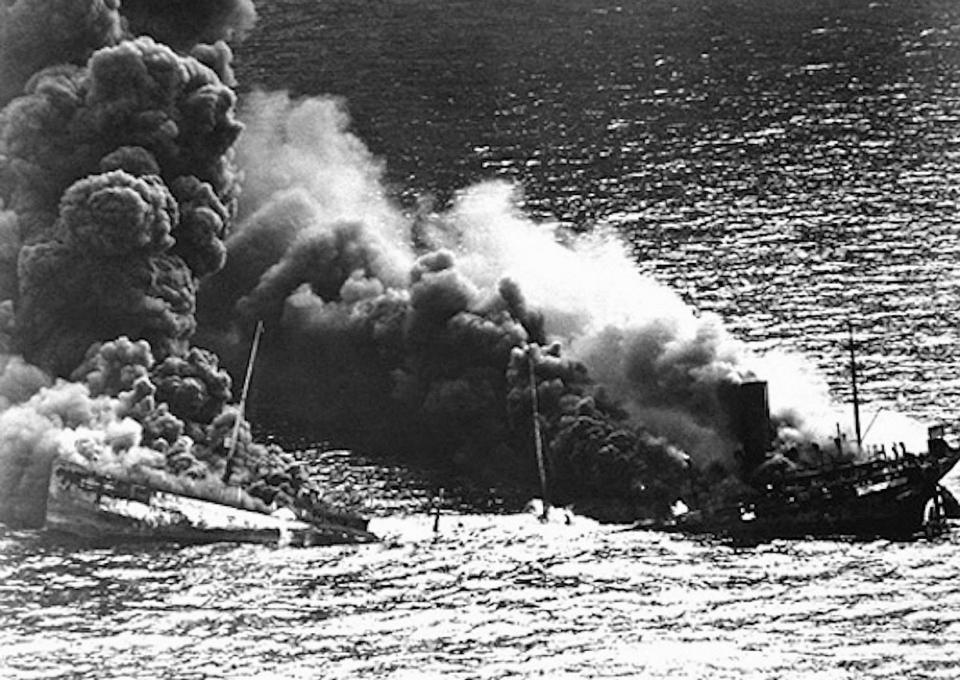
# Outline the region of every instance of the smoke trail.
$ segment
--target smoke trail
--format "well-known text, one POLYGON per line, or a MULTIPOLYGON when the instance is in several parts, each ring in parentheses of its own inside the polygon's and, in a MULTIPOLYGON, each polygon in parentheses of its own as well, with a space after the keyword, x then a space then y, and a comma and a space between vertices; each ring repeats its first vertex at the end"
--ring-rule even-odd
MULTIPOLYGON (((213 486, 224 471, 223 440, 237 414, 227 406, 231 385, 217 357, 238 372, 255 321, 268 325, 257 385, 259 402, 348 445, 456 465, 484 479, 535 481, 531 434, 531 389, 537 389, 554 491, 560 497, 595 496, 625 503, 626 514, 663 513, 689 486, 691 465, 710 472, 708 483, 736 492, 736 444, 723 389, 773 371, 712 317, 694 312, 675 293, 640 275, 620 243, 601 235, 572 237, 522 216, 512 187, 496 181, 465 189, 447 209, 406 214, 391 202, 382 182, 383 166, 351 132, 344 105, 333 98, 292 101, 284 94, 251 94, 243 104, 244 135, 235 108, 229 47, 193 43, 228 38, 248 28, 255 17, 251 2, 84 3, 75 2, 14 2, 3 9, 4 63, 21 92, 0 115, 0 266, 12 265, 0 279, 0 340, 39 367, 0 417, 2 487, 12 499, 31 496, 52 456, 74 451, 118 474, 170 475, 213 486), (53 52, 16 68, 7 62, 40 31, 26 12, 51 4, 86 28, 76 42, 60 41, 67 63, 52 65, 53 52), (70 418, 51 404, 77 404, 70 418), (75 381, 49 384, 43 372, 75 381), (238 192, 238 167, 245 173, 243 193, 238 192), (43 70, 27 78, 20 67, 43 70)), ((246 430, 236 479, 262 500, 292 502, 315 491, 293 460, 253 445, 246 430)), ((780 439, 802 444, 827 436, 806 414, 828 410, 814 380, 793 391, 815 396, 816 408, 773 394, 780 439)), ((25 365, 9 359, 11 377, 25 365)))
POLYGON ((193 45, 194 40, 226 38, 251 25, 254 14, 250 2, 167 3, 164 14, 155 4, 130 3, 130 16, 119 16, 119 2, 11 2, 0 8, 0 70, 15 96, 0 114, 0 351, 0 520, 17 525, 41 526, 51 463, 63 457, 114 476, 213 498, 223 497, 227 483, 247 487, 240 497, 245 506, 294 505, 312 513, 325 510, 319 491, 291 455, 253 443, 245 422, 229 472, 224 442, 238 415, 229 405, 231 381, 214 354, 192 345, 198 281, 223 267, 226 251, 222 241, 236 212, 237 184, 230 150, 242 127, 235 119, 228 48, 223 44, 193 45), (180 33, 179 53, 148 36, 128 40, 128 31, 164 36, 188 23, 195 33, 180 33), (43 40, 52 45, 23 60, 19 53, 43 40))
POLYGON ((323 508, 320 490, 290 455, 254 443, 244 424, 230 474, 226 480, 226 439, 238 414, 225 404, 230 396, 230 380, 211 353, 194 347, 183 357, 171 357, 156 363, 146 341, 122 338, 93 346, 70 382, 59 380, 52 384, 39 370, 13 357, 0 377, 0 392, 8 407, 0 413, 0 521, 16 526, 42 526, 44 502, 52 462, 57 459, 69 460, 111 476, 171 491, 226 501, 252 509, 265 510, 269 504, 296 506, 315 512, 323 508))
POLYGON ((179 50, 191 49, 198 44, 212 44, 218 41, 227 41, 239 38, 252 27, 256 19, 256 12, 252 0, 122 0, 122 13, 126 26, 132 35, 149 35, 159 41, 179 50))
MULTIPOLYGON (((246 110, 247 133, 240 142, 238 158, 257 158, 247 176, 246 218, 228 242, 229 258, 223 271, 204 283, 200 296, 201 336, 228 356, 242 356, 230 344, 247 334, 235 326, 238 317, 248 329, 257 318, 267 321, 268 331, 258 385, 269 403, 329 436, 364 448, 452 461, 490 479, 531 471, 529 414, 508 405, 508 395, 524 393, 508 371, 513 350, 557 336, 572 344, 590 330, 623 320, 624 311, 615 301, 600 315, 596 300, 611 298, 611 291, 583 290, 590 277, 616 261, 620 275, 638 279, 624 256, 597 238, 581 244, 580 251, 558 244, 552 231, 523 219, 513 207, 510 188, 495 183, 464 192, 452 208, 443 214, 405 216, 385 199, 380 183, 381 166, 346 128, 347 121, 338 102, 326 99, 293 103, 279 95, 259 95, 246 110)), ((598 460, 609 447, 580 445, 580 439, 602 440, 612 433, 626 433, 625 457, 639 460, 663 453, 681 469, 686 459, 651 435, 637 435, 623 412, 596 392, 582 363, 570 362, 569 380, 555 388, 557 398, 574 396, 593 405, 589 412, 603 434, 565 426, 547 430, 568 443, 551 450, 596 451, 579 456, 598 460)), ((606 472, 582 477, 581 493, 626 493, 633 489, 606 485, 609 467, 601 462, 593 466, 606 472)), ((640 280, 658 298, 656 315, 665 313, 660 300, 669 299, 672 307, 693 318, 677 297, 640 280)), ((627 478, 638 488, 654 464, 632 463, 627 478)), ((559 470, 577 470, 573 456, 557 452, 554 466, 559 470)), ((545 414, 553 419, 568 413, 558 408, 545 414)))
MULTIPOLYGON (((16 212, 0 210, 0 300, 12 300, 16 295, 18 286, 17 273, 17 259, 21 245, 18 222, 16 212)), ((9 352, 9 346, 4 349, 9 352)))
POLYGON ((535 478, 530 431, 528 365, 533 362, 556 494, 613 497, 626 501, 626 513, 663 512, 689 485, 690 466, 712 471, 708 483, 737 494, 738 447, 724 388, 758 377, 781 377, 788 389, 770 388, 777 435, 784 445, 829 444, 837 417, 822 381, 779 356, 758 357, 726 331, 718 317, 693 311, 677 294, 638 273, 623 245, 611 237, 559 235, 552 226, 534 223, 520 213, 512 186, 493 181, 461 192, 446 211, 408 215, 389 202, 381 185, 382 166, 350 132, 341 101, 327 99, 290 100, 283 95, 255 94, 241 112, 248 129, 237 148, 247 179, 237 231, 229 238, 227 267, 200 287, 200 336, 228 357, 244 356, 237 343, 259 318, 268 323, 263 366, 258 378, 261 402, 348 445, 455 463, 486 479, 535 478))
POLYGON ((23 247, 19 256, 18 331, 26 358, 61 375, 70 372, 91 342, 123 334, 147 338, 160 354, 183 352, 194 328, 195 280, 222 266, 224 251, 221 241, 232 207, 236 181, 226 153, 241 129, 232 114, 234 96, 213 71, 190 57, 182 57, 146 37, 96 51, 85 70, 45 71, 34 78, 28 94, 9 104, 0 120, 6 175, 5 198, 18 216, 23 247))
POLYGON ((163 404, 155 402, 156 389, 148 373, 154 362, 146 343, 123 340, 107 344, 92 353, 78 374, 86 373, 86 380, 41 386, 31 397, 0 412, 0 518, 12 525, 38 526, 43 524, 42 511, 51 464, 58 458, 78 461, 88 467, 122 479, 149 482, 162 488, 179 491, 210 483, 213 471, 194 456, 204 456, 204 448, 185 435, 185 424, 163 404))
POLYGON ((6 0, 0 7, 0 107, 22 92, 24 85, 34 73, 45 67, 64 64, 79 65, 86 62, 92 51, 102 46, 114 44, 120 39, 122 32, 118 0, 6 0))

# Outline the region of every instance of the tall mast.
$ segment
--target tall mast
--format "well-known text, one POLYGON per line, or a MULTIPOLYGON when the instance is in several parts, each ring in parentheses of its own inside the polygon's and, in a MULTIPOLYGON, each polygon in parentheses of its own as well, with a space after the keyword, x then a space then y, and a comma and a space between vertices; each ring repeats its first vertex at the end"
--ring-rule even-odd
POLYGON ((241 423, 244 419, 246 404, 251 382, 255 360, 263 330, 263 321, 259 320, 257 324, 246 369, 238 410, 228 444, 228 450, 224 475, 225 483, 230 475, 232 468, 232 463, 237 447, 241 423))
POLYGON ((852 392, 854 415, 855 432, 858 450, 862 450, 862 440, 859 401, 857 378, 857 369, 855 353, 855 347, 852 323, 848 321, 850 361, 852 392))
POLYGON ((538 408, 538 397, 534 362, 533 345, 528 345, 527 349, 531 395, 532 418, 535 448, 540 479, 544 518, 546 516, 548 509, 547 483, 543 452, 540 422, 538 408))

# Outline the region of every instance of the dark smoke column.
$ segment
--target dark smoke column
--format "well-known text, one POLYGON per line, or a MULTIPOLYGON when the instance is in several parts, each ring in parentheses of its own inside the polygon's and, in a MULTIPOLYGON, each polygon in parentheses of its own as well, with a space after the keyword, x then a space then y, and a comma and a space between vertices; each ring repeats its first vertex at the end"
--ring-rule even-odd
POLYGON ((27 358, 0 356, 0 522, 40 527, 51 463, 72 456, 111 476, 263 510, 270 502, 314 513, 325 511, 321 491, 290 455, 255 443, 242 419, 230 467, 225 466, 225 437, 234 431, 239 412, 229 406, 231 382, 215 354, 190 345, 196 326, 196 293, 202 280, 225 266, 225 238, 236 213, 238 192, 232 155, 241 127, 235 118, 229 48, 222 41, 249 27, 255 16, 250 0, 119 2, 115 0, 0 0, 0 75, 4 77, 0 116, 0 350, 27 358), (74 381, 53 381, 41 369, 74 381), (172 48, 155 40, 171 39, 172 48))
POLYGON ((116 43, 123 37, 122 22, 119 12, 120 0, 4 0, 0 5, 0 107, 22 93, 24 85, 33 74, 45 67, 67 63, 79 65, 85 63, 93 51, 99 47, 116 43))
POLYGON ((146 34, 176 49, 188 49, 200 43, 212 44, 222 40, 230 40, 252 28, 256 18, 253 0, 123 0, 122 12, 129 31, 134 35, 146 34))
POLYGON ((62 66, 49 68, 32 77, 25 95, 12 101, 0 115, 0 198, 17 215, 16 233, 3 235, 20 239, 16 301, 16 347, 28 360, 56 374, 67 375, 79 364, 91 343, 120 335, 148 339, 157 357, 185 354, 195 326, 195 292, 198 279, 222 267, 226 255, 221 241, 234 210, 236 190, 234 172, 227 155, 242 127, 234 118, 235 96, 213 68, 144 37, 95 51, 86 67, 62 66))

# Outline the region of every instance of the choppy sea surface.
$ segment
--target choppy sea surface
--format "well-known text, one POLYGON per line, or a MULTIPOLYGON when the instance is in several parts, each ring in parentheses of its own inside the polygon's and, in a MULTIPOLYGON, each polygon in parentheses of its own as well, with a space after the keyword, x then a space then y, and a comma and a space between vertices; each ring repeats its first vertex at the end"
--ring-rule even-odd
POLYGON ((378 545, 303 550, 226 545, 199 547, 78 549, 7 535, 0 537, 0 670, 5 678, 591 678, 956 678, 960 672, 960 587, 955 580, 960 528, 949 538, 916 544, 794 541, 741 549, 714 542, 598 525, 588 520, 543 525, 532 515, 464 515, 443 517, 436 540, 428 517, 381 519, 373 526, 389 539, 378 545))
POLYGON ((333 93, 346 99, 357 133, 386 162, 388 179, 400 199, 431 194, 442 204, 455 191, 481 179, 506 178, 522 187, 528 214, 583 230, 606 228, 618 231, 633 244, 639 268, 675 288, 698 309, 720 313, 732 330, 758 347, 799 351, 829 375, 838 398, 847 398, 843 341, 848 319, 857 327, 866 379, 865 400, 929 420, 952 419, 960 402, 958 273, 960 186, 960 7, 954 0, 649 0, 629 2, 610 0, 375 0, 371 2, 277 0, 262 6, 262 26, 238 52, 238 77, 246 86, 289 90, 294 96, 333 93))
MULTIPOLYGON (((347 100, 356 131, 385 162, 390 188, 405 205, 428 193, 441 203, 471 182, 498 177, 519 183, 527 213, 581 230, 614 229, 631 242, 640 269, 679 290, 693 306, 720 314, 732 331, 757 347, 796 350, 825 372, 838 399, 846 398, 842 340, 849 317, 863 340, 864 400, 926 420, 954 422, 960 407, 960 326, 957 283, 960 129, 960 5, 952 0, 693 0, 618 2, 611 0, 274 0, 260 4, 261 23, 237 50, 237 74, 244 88, 288 89, 295 95, 337 94, 347 100)), ((780 541, 752 548, 597 524, 585 518, 546 526, 527 514, 489 511, 488 504, 449 502, 435 535, 428 512, 435 481, 388 466, 339 458, 329 481, 365 493, 382 545, 299 550, 256 546, 96 546, 68 544, 30 533, 0 532, 0 678, 443 678, 610 677, 677 678, 960 678, 960 525, 942 539, 914 542, 780 541)))

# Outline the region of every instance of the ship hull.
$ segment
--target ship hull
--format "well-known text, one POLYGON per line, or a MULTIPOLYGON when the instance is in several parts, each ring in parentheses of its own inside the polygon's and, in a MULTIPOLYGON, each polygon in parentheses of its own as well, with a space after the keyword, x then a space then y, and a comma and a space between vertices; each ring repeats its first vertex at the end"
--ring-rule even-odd
POLYGON ((222 542, 236 542, 304 546, 367 543, 378 539, 366 530, 338 524, 309 522, 271 515, 112 478, 67 463, 53 466, 47 502, 45 527, 49 531, 95 541, 151 541, 187 544, 222 542))
POLYGON ((881 537, 901 540, 940 533, 945 529, 944 492, 938 481, 958 459, 954 453, 944 458, 913 458, 843 466, 829 471, 792 475, 762 489, 753 497, 736 504, 690 512, 665 522, 649 523, 647 527, 664 530, 721 535, 745 541, 759 541, 782 538, 847 536, 865 538, 881 537))
POLYGON ((936 502, 934 495, 908 491, 904 497, 890 496, 859 502, 849 502, 814 506, 788 505, 774 509, 758 507, 754 504, 744 504, 712 513, 695 513, 663 524, 656 528, 695 533, 708 533, 749 540, 767 540, 777 538, 793 538, 847 536, 864 538, 879 537, 895 539, 907 539, 921 534, 928 535, 938 532, 944 528, 939 514, 927 515, 928 504, 936 502))

